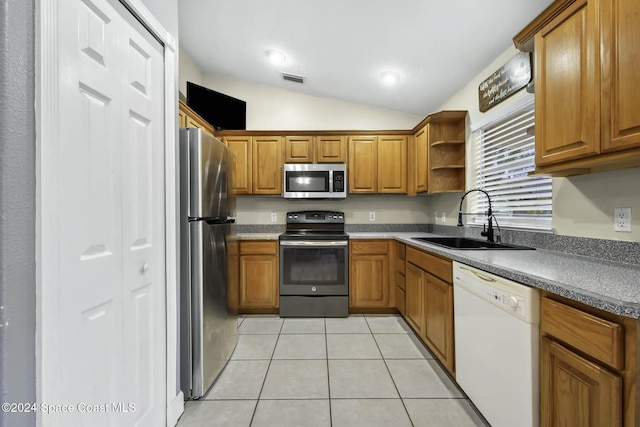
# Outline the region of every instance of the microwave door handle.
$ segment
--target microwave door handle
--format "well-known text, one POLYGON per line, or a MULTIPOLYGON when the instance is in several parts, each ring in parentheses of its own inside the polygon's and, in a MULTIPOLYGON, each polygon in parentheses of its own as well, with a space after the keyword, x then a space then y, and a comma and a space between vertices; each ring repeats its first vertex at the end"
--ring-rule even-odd
POLYGON ((333 177, 333 170, 331 169, 327 172, 329 172, 329 193, 333 193, 333 184, 334 186, 333 177))

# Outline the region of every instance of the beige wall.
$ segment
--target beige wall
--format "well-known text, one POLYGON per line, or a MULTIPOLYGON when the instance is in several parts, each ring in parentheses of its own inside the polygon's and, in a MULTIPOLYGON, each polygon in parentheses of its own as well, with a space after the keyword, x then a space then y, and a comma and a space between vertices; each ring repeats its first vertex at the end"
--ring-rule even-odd
POLYGON ((186 97, 186 82, 188 81, 202 86, 202 71, 185 51, 180 48, 179 51, 179 91, 186 97))
MULTIPOLYGON (((640 168, 622 170, 567 178, 554 178, 553 183, 553 225, 555 233, 565 235, 635 241, 640 241, 640 168), (632 233, 613 232, 613 215, 615 207, 632 207, 632 233)), ((485 114, 480 112, 478 106, 478 84, 519 52, 511 46, 456 94, 442 105, 441 109, 465 109, 469 111, 469 122, 473 124, 489 115, 495 114, 496 110, 504 108, 526 95, 524 89, 485 114)), ((451 195, 437 195, 429 197, 429 209, 430 221, 439 224, 443 223, 440 218, 435 218, 435 211, 448 213, 446 224, 453 225, 457 222, 457 213, 461 195, 451 195)), ((467 153, 470 154, 471 140, 469 135, 467 153)), ((467 188, 470 188, 470 180, 468 167, 467 188)), ((467 166, 472 163, 468 154, 467 166)))
POLYGON ((372 196, 356 195, 340 201, 303 201, 285 200, 279 197, 261 196, 240 196, 237 201, 237 218, 239 224, 285 224, 285 212, 307 210, 332 210, 345 212, 347 224, 424 224, 428 222, 428 217, 426 197, 408 197, 399 195, 391 196, 372 196), (375 221, 371 222, 369 218, 369 212, 375 212, 375 221), (277 213, 277 222, 271 222, 271 213, 277 213))
POLYGON ((212 89, 243 100, 247 102, 247 129, 259 130, 369 130, 412 129, 423 117, 415 115, 332 99, 313 96, 269 86, 249 83, 216 75, 203 75, 203 85, 212 89))

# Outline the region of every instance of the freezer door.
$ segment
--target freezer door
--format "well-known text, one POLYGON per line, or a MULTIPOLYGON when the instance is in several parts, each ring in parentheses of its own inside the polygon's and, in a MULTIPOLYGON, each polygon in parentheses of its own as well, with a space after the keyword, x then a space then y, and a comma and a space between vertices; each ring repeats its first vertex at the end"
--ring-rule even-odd
POLYGON ((231 236, 234 225, 226 224, 210 225, 204 221, 192 221, 190 225, 191 247, 191 307, 192 359, 192 383, 191 398, 199 398, 205 394, 229 359, 237 342, 237 316, 230 311, 228 304, 228 281, 226 240, 231 236))
POLYGON ((235 198, 232 191, 235 180, 235 155, 219 140, 197 128, 181 128, 180 133, 180 155, 181 178, 184 185, 180 188, 184 193, 188 218, 220 218, 235 217, 235 198))

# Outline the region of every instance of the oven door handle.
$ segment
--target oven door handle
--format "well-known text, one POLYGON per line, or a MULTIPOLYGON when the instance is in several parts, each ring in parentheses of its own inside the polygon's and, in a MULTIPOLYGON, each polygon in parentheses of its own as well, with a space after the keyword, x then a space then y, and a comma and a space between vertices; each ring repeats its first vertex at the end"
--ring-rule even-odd
POLYGON ((312 246, 319 247, 324 246, 328 247, 343 246, 348 246, 348 241, 280 241, 280 246, 312 246))

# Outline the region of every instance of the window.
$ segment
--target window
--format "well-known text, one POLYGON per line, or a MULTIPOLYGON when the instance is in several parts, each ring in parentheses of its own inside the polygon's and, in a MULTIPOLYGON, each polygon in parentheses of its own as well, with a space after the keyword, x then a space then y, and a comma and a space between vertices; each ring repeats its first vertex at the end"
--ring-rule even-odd
MULTIPOLYGON (((501 227, 512 227, 538 229, 552 229, 552 181, 550 177, 529 176, 535 168, 534 130, 535 116, 534 104, 528 101, 525 106, 476 130, 474 137, 475 180, 473 188, 481 188, 490 194, 492 201, 492 209, 501 227)), ((488 200, 481 192, 470 193, 472 212, 486 212, 488 208, 488 200)), ((472 217, 469 222, 479 224, 486 222, 486 215, 472 217)))

